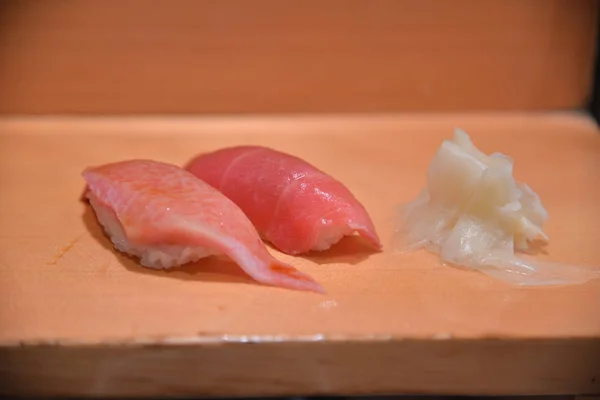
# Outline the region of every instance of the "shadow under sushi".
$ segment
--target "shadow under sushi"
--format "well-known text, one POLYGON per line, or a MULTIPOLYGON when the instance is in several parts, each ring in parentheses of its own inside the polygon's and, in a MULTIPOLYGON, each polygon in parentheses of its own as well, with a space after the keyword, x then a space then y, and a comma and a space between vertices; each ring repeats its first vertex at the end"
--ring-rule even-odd
POLYGON ((138 259, 116 250, 110 240, 105 234, 97 219, 95 213, 86 201, 85 207, 82 215, 82 219, 86 228, 90 233, 92 237, 98 241, 104 248, 113 253, 118 261, 127 269, 133 272, 183 280, 189 280, 209 282, 242 283, 261 285, 249 276, 235 263, 231 260, 225 257, 211 257, 207 258, 175 268, 167 270, 157 270, 145 267, 140 264, 138 259))
POLYGON ((337 243, 327 250, 321 251, 313 251, 301 257, 305 258, 320 265, 337 263, 356 264, 366 259, 372 255, 380 252, 368 244, 358 236, 345 236, 337 243))

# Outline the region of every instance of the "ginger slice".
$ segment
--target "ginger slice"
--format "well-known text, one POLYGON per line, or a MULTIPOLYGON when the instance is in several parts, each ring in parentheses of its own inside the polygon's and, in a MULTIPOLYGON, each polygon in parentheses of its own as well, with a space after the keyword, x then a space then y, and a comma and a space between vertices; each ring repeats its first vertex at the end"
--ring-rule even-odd
POLYGON ((428 169, 426 187, 416 199, 403 206, 397 220, 395 249, 409 251, 424 248, 439 255, 442 261, 446 264, 477 270, 516 286, 539 286, 580 284, 600 277, 600 269, 542 261, 518 256, 515 251, 527 252, 533 239, 549 240, 542 228, 548 217, 548 213, 542 204, 538 195, 527 185, 516 181, 513 176, 513 160, 508 156, 498 153, 487 155, 477 149, 466 132, 456 129, 452 140, 444 141, 433 158, 428 169))

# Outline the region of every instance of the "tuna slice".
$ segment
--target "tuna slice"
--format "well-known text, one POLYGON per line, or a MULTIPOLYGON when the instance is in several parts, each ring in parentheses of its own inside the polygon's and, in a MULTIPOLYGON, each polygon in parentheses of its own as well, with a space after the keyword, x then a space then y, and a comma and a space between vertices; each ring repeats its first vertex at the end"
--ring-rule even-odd
POLYGON ((209 185, 177 166, 148 160, 131 160, 85 169, 83 176, 88 185, 86 193, 99 221, 117 249, 139 258, 142 265, 150 268, 165 269, 196 261, 206 256, 222 254, 231 258, 254 280, 266 284, 294 289, 322 292, 322 287, 311 278, 292 267, 277 260, 269 253, 252 224, 241 210, 233 202, 209 185))
POLYGON ((343 184, 299 158, 267 148, 258 146, 242 146, 222 149, 214 152, 197 156, 185 168, 219 190, 238 205, 247 215, 263 238, 285 253, 292 254, 305 253, 312 250, 326 250, 345 236, 357 233, 375 248, 379 250, 382 246, 369 215, 363 206, 343 184))

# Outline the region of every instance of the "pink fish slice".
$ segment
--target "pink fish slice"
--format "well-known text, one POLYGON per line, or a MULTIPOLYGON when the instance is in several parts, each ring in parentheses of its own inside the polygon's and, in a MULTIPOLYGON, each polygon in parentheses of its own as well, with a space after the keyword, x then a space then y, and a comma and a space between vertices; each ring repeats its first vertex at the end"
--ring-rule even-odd
POLYGON ((285 253, 292 254, 306 253, 312 250, 326 250, 344 236, 356 233, 376 249, 381 249, 382 245, 370 217, 364 207, 342 183, 299 158, 269 148, 257 146, 241 146, 222 149, 211 153, 201 154, 188 163, 185 168, 220 191, 238 205, 250 219, 263 238, 285 253))
POLYGON ((264 284, 300 290, 323 292, 323 288, 311 277, 276 259, 269 253, 253 225, 242 211, 229 199, 209 185, 188 172, 174 165, 148 160, 129 160, 86 169, 82 174, 88 186, 86 194, 100 223, 118 251, 138 257, 142 266, 158 269, 172 268, 212 255, 223 254, 231 258, 253 279, 264 284))

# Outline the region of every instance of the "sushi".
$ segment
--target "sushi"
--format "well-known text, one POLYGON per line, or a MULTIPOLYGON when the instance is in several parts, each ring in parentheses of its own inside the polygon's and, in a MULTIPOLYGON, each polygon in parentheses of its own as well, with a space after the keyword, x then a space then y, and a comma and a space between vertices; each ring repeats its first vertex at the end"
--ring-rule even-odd
POLYGON ((82 174, 87 184, 86 195, 100 223, 116 248, 120 251, 139 258, 142 266, 157 269, 172 268, 213 255, 225 255, 232 259, 253 279, 264 284, 300 290, 323 292, 323 288, 311 277, 276 259, 270 254, 252 224, 238 206, 212 187, 178 166, 150 160, 129 160, 88 168, 82 174))
POLYGON ((516 253, 529 251, 531 241, 538 238, 546 243, 549 239, 542 229, 549 216, 539 197, 527 184, 516 181, 513 176, 513 160, 508 156, 498 153, 487 155, 477 149, 466 132, 456 128, 453 139, 443 142, 429 165, 425 189, 413 200, 402 207, 396 223, 395 247, 403 252, 424 248, 439 255, 444 263, 476 270, 515 286, 541 286, 579 284, 600 277, 600 270, 521 257, 516 253))
POLYGON ((357 234, 378 251, 382 246, 372 221, 364 207, 342 183, 297 157, 261 146, 239 146, 226 148, 196 156, 184 168, 217 189, 233 201, 245 212, 265 241, 269 242, 282 252, 295 255, 312 251, 326 250, 345 236, 357 234))

